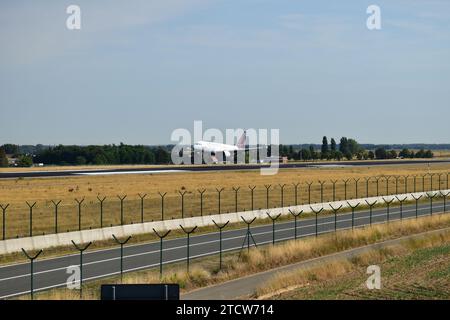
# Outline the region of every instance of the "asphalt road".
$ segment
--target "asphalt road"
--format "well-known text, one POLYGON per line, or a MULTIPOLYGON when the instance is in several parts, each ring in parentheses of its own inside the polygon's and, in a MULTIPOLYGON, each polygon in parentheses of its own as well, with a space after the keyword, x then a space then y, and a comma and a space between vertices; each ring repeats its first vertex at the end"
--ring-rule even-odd
MULTIPOLYGON (((198 166, 188 166, 177 167, 165 166, 150 168, 136 168, 104 170, 75 170, 53 171, 49 170, 22 172, 0 172, 0 179, 25 178, 52 177, 59 177, 78 176, 86 174, 123 174, 127 173, 131 174, 144 173, 161 173, 174 171, 193 172, 233 171, 244 170, 260 170, 265 165, 220 165, 198 166)), ((440 163, 450 163, 450 159, 444 159, 442 160, 417 160, 373 161, 357 161, 325 162, 312 163, 312 162, 289 164, 279 164, 280 169, 300 168, 304 168, 320 166, 383 166, 387 165, 426 164, 431 163, 435 164, 440 163)))
MULTIPOLYGON (((68 276, 66 272, 67 267, 79 264, 79 254, 73 254, 56 258, 36 260, 34 264, 34 287, 36 291, 56 287, 65 286, 68 276)), ((83 277, 84 281, 100 278, 120 273, 120 251, 118 247, 96 251, 86 251, 83 260, 83 277)), ((30 263, 22 263, 0 267, 0 299, 28 293, 30 289, 30 263)), ((159 266, 159 242, 148 243, 126 246, 124 250, 124 270, 128 272, 159 266)), ((219 233, 209 233, 203 235, 191 236, 190 254, 191 258, 200 257, 217 254, 219 249, 219 233)), ((163 242, 163 260, 165 264, 169 263, 185 261, 187 253, 186 238, 171 239, 163 242)), ((223 251, 238 250, 242 247, 246 233, 246 228, 237 230, 223 230, 223 251)), ((251 227, 252 234, 258 245, 271 243, 273 239, 272 224, 251 227)), ((276 223, 275 230, 275 241, 281 241, 294 238, 294 221, 276 223)), ((298 219, 297 230, 298 237, 302 237, 315 235, 316 229, 315 219, 298 219)), ((318 233, 333 232, 335 224, 334 216, 319 216, 317 227, 318 233)), ((337 228, 342 229, 351 228, 352 222, 351 213, 345 213, 337 215, 337 228)), ((357 211, 355 215, 354 223, 355 227, 369 224, 369 211, 357 211)), ((388 220, 386 208, 373 209, 372 219, 374 224, 388 220)), ((415 205, 404 205, 403 210, 403 218, 414 217, 416 213, 415 205)), ((389 216, 390 220, 400 219, 399 207, 391 207, 389 216)), ((418 215, 430 215, 430 207, 427 203, 419 206, 418 215)), ((433 212, 443 211, 443 204, 436 201, 433 207, 433 212)))

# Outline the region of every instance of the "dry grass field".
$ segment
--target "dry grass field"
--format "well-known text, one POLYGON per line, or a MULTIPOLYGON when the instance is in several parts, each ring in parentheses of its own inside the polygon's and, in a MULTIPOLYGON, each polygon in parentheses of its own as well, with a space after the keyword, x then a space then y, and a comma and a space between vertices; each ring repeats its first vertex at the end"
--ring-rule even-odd
POLYGON ((439 299, 448 300, 450 296, 450 233, 438 236, 433 236, 395 246, 372 251, 349 259, 338 260, 305 270, 298 270, 291 272, 279 274, 258 289, 255 296, 259 299, 305 300, 330 299, 347 300, 351 299, 390 300, 405 300, 417 299, 434 300, 439 299), (368 290, 365 284, 368 276, 366 270, 369 265, 378 265, 381 269, 381 290, 368 290))
POLYGON ((450 164, 434 164, 430 165, 409 165, 397 166, 291 169, 282 170, 275 176, 263 176, 257 171, 212 172, 118 175, 110 176, 89 176, 61 178, 13 179, 0 181, 0 204, 10 204, 6 216, 7 238, 29 235, 29 209, 25 201, 36 204, 33 210, 33 235, 54 232, 54 207, 52 200, 61 202, 58 212, 58 228, 60 232, 78 230, 78 206, 75 200, 85 199, 81 205, 82 229, 100 227, 100 203, 97 198, 107 197, 103 205, 103 226, 116 225, 120 223, 120 201, 117 196, 127 196, 123 205, 124 223, 138 223, 141 219, 141 201, 138 194, 147 194, 143 208, 145 221, 161 220, 161 198, 158 193, 166 193, 164 205, 165 219, 177 218, 181 217, 181 197, 179 192, 186 192, 184 199, 184 217, 200 215, 200 195, 198 190, 206 190, 203 199, 203 215, 219 213, 217 188, 224 188, 221 197, 221 213, 233 212, 236 208, 234 187, 239 187, 237 209, 240 211, 252 209, 250 186, 255 186, 253 208, 267 208, 267 193, 265 185, 270 186, 268 207, 281 206, 281 185, 285 184, 283 195, 284 206, 312 202, 329 201, 333 200, 333 187, 331 181, 337 181, 334 194, 336 200, 345 199, 344 179, 349 179, 347 186, 347 198, 363 197, 367 195, 367 185, 369 196, 377 195, 377 183, 373 177, 366 186, 366 178, 379 176, 378 193, 381 195, 405 192, 405 176, 409 174, 407 192, 435 189, 442 188, 446 188, 450 164), (319 181, 325 182, 322 196, 319 181), (311 200, 309 196, 307 183, 311 183, 311 200), (296 200, 294 184, 299 184, 296 200), (390 176, 388 191, 385 176, 390 176), (359 178, 358 191, 354 180, 359 178), (399 177, 397 187, 394 176, 399 177), (418 176, 414 184, 414 175, 418 176))
MULTIPOLYGON (((83 299, 99 299, 100 285, 106 283, 110 284, 119 283, 178 283, 184 292, 242 277, 248 275, 297 262, 327 255, 345 250, 427 231, 450 227, 450 214, 424 217, 414 220, 406 220, 393 222, 355 230, 339 231, 335 234, 324 234, 317 238, 313 237, 305 238, 300 241, 288 241, 272 246, 263 246, 253 249, 248 253, 244 250, 241 255, 235 252, 224 254, 223 269, 218 270, 218 257, 214 256, 195 259, 191 261, 191 272, 186 274, 186 266, 185 262, 164 266, 164 274, 161 279, 157 268, 123 274, 123 280, 118 276, 110 277, 85 283, 83 290, 83 299)), ((79 299, 79 291, 60 288, 35 294, 35 298, 40 299, 60 300, 67 299, 79 299)), ((446 243, 450 240, 450 233, 421 240, 408 241, 405 245, 410 250, 446 243)), ((275 282, 266 287, 270 290, 260 290, 257 294, 263 296, 268 293, 293 284, 295 280, 289 275, 277 288, 275 282)), ((18 299, 28 299, 30 296, 23 296, 18 299)), ((392 255, 402 253, 399 251, 395 251, 392 255)))

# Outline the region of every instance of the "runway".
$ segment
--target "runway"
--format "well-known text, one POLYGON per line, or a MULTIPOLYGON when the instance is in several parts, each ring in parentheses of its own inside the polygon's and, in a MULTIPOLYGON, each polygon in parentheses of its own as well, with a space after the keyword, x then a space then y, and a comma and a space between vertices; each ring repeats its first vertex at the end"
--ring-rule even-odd
MULTIPOLYGON (((34 287, 36 291, 59 287, 64 287, 69 276, 66 272, 68 266, 75 266, 79 264, 79 254, 74 254, 50 259, 36 260, 34 264, 34 287)), ((86 251, 84 255, 83 279, 86 281, 119 274, 120 268, 120 248, 116 248, 93 251, 86 251)), ((21 263, 0 267, 0 298, 6 298, 29 293, 30 287, 30 263, 21 263)), ((124 246, 124 271, 129 272, 159 266, 159 242, 153 242, 124 246)), ((276 223, 274 234, 272 230, 272 224, 252 227, 251 231, 257 245, 270 244, 274 240, 278 242, 294 238, 295 231, 294 220, 276 223)), ((218 254, 219 246, 219 232, 214 232, 196 236, 191 236, 190 257, 195 258, 218 254)), ((334 231, 335 225, 335 216, 324 216, 318 218, 317 226, 314 218, 299 219, 297 225, 297 234, 299 238, 315 235, 316 231, 320 234, 334 231)), ((186 237, 163 241, 163 260, 164 264, 187 261, 186 237)), ((231 230, 223 232, 223 251, 239 251, 242 246, 246 247, 245 237, 246 229, 231 230)), ((337 214, 336 227, 340 229, 347 229, 352 227, 352 213, 337 214)), ((355 212, 354 227, 370 224, 370 214, 368 210, 355 212)), ((372 223, 380 223, 388 220, 386 208, 373 209, 372 223)), ((403 218, 414 218, 416 214, 415 205, 404 205, 402 213, 403 218)), ((400 219, 400 207, 390 207, 389 221, 400 219)), ((419 206, 417 214, 423 216, 430 214, 430 205, 426 203, 419 206)), ((437 201, 432 209, 435 214, 443 209, 443 203, 437 201)))
MULTIPOLYGON (((247 164, 249 165, 218 165, 198 166, 186 165, 185 167, 164 165, 159 167, 147 168, 138 167, 134 168, 114 169, 88 170, 66 170, 54 171, 50 170, 21 172, 0 172, 0 179, 29 178, 52 177, 70 177, 88 175, 139 174, 155 174, 168 173, 191 172, 237 171, 248 170, 259 170, 269 165, 265 165, 247 164)), ((425 165, 430 164, 441 164, 450 163, 450 159, 444 159, 442 160, 418 160, 370 161, 352 161, 330 162, 312 162, 285 164, 279 164, 280 169, 331 167, 362 166, 377 166, 396 165, 421 164, 425 165)))

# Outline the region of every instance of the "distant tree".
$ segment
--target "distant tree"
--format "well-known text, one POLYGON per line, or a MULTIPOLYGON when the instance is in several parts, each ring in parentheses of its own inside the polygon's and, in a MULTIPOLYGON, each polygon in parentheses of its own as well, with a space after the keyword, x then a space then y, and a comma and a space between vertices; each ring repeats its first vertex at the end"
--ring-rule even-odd
POLYGON ((3 148, 0 148, 0 167, 8 167, 8 160, 6 156, 6 154, 3 148))
POLYGON ((337 151, 337 149, 336 142, 334 138, 331 138, 330 145, 331 151, 333 152, 337 151))
POLYGON ((302 160, 306 161, 307 160, 311 160, 312 157, 311 156, 310 150, 303 148, 302 148, 299 153, 299 159, 302 160))
POLYGON ((18 145, 10 144, 4 144, 1 148, 3 149, 6 154, 17 155, 19 154, 19 147, 18 145))
POLYGON ((375 157, 375 155, 373 151, 369 151, 368 154, 368 159, 373 160, 375 157))
POLYGON ((346 137, 342 137, 340 140, 339 151, 344 155, 348 153, 349 151, 348 143, 348 139, 346 137))
POLYGON ((434 156, 433 152, 431 150, 427 150, 425 153, 425 158, 433 158, 434 156))
POLYGON ((310 155, 312 160, 314 160, 318 159, 318 155, 316 151, 315 150, 313 145, 310 145, 309 149, 310 155))
POLYGON ((388 159, 396 159, 398 156, 397 152, 394 150, 390 150, 387 155, 388 157, 388 159))
POLYGON ((380 147, 375 150, 375 155, 376 159, 386 159, 387 157, 387 153, 385 149, 380 147))
POLYGON ((82 156, 77 156, 75 162, 76 165, 85 165, 86 163, 86 158, 82 156))
POLYGON ((411 154, 411 152, 406 148, 402 149, 399 153, 399 157, 406 158, 410 158, 411 154))
POLYGON ((23 155, 19 157, 17 164, 20 167, 31 167, 33 164, 33 159, 29 156, 27 155, 23 155))
POLYGON ((326 136, 324 136, 322 141, 321 154, 321 159, 329 158, 328 157, 329 155, 329 151, 328 140, 326 136))
POLYGON ((343 157, 343 155, 341 151, 336 151, 334 157, 336 160, 341 161, 343 157))

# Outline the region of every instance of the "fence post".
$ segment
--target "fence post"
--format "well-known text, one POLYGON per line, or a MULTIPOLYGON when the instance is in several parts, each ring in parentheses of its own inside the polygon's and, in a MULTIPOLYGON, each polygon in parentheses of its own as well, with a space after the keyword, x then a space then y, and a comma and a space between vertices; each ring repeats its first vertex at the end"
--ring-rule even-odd
POLYGON ((269 209, 270 209, 269 202, 269 194, 271 186, 272 185, 264 185, 266 189, 266 208, 269 209))
POLYGON ((311 204, 311 187, 313 183, 314 182, 306 182, 306 183, 308 186, 308 204, 311 204))
POLYGON ((334 213, 334 228, 336 233, 337 227, 337 215, 338 211, 342 208, 343 205, 341 205, 337 208, 334 208, 330 203, 330 207, 334 213))
POLYGON ((286 186, 286 184, 279 184, 280 188, 281 204, 281 208, 284 208, 284 189, 286 186))
POLYGON ((120 205, 121 221, 121 225, 124 225, 123 212, 123 202, 127 197, 127 195, 125 195, 122 197, 118 195, 117 196, 120 201, 120 205))
POLYGON ((55 208, 55 234, 59 233, 58 232, 58 207, 62 201, 60 200, 57 202, 56 202, 53 200, 50 201, 53 203, 53 204, 55 208))
POLYGON ((323 191, 324 183, 325 185, 326 181, 321 181, 319 180, 318 182, 320 186, 320 199, 321 199, 320 203, 323 203, 324 202, 323 195, 323 191))
POLYGON ((100 208, 100 227, 103 228, 103 204, 106 199, 106 196, 105 196, 102 198, 101 199, 98 195, 97 198, 98 202, 99 200, 100 208))
POLYGON ((395 193, 397 194, 399 193, 398 190, 398 182, 400 177, 398 176, 394 176, 395 182, 395 191, 396 189, 395 193))
POLYGON ((30 256, 23 248, 21 249, 24 254, 30 261, 30 292, 31 300, 35 299, 34 298, 34 260, 38 258, 38 257, 43 251, 42 249, 33 256, 30 256))
POLYGON ((417 175, 413 175, 414 186, 413 191, 415 193, 416 193, 416 189, 417 189, 416 185, 417 175))
POLYGON ((139 192, 138 195, 140 199, 141 218, 141 223, 144 223, 144 200, 147 196, 147 194, 142 194, 142 196, 139 192))
POLYGON ((408 181, 409 175, 405 175, 404 178, 404 186, 405 194, 408 193, 408 181))
POLYGON ((226 188, 222 188, 220 189, 216 188, 216 190, 218 194, 218 213, 221 214, 221 194, 225 189, 226 188))
POLYGON ((331 181, 333 188, 332 192, 333 194, 333 202, 336 201, 336 184, 338 180, 331 180, 331 181))
POLYGON ((361 204, 359 203, 358 203, 354 206, 352 206, 347 200, 347 203, 350 207, 352 210, 352 231, 354 228, 354 217, 355 209, 361 204))
POLYGON ((396 197, 400 204, 400 220, 403 220, 403 202, 407 199, 406 195, 403 199, 399 199, 396 195, 396 197))
POLYGON ((366 178, 368 177, 364 178, 366 183, 366 196, 368 199, 369 195, 369 183, 372 177, 370 177, 366 178))
POLYGON ((360 180, 360 178, 355 179, 354 177, 355 185, 355 199, 358 199, 359 196, 358 191, 358 183, 360 180))
POLYGON ((5 204, 7 205, 0 204, 0 208, 2 209, 2 239, 5 240, 6 238, 6 211, 10 204, 5 204))
POLYGON ((29 209, 29 226, 30 224, 29 236, 32 237, 33 235, 33 209, 36 204, 36 202, 35 202, 32 204, 30 204, 27 200, 26 203, 28 205, 29 209))
POLYGON ((160 194, 161 200, 161 218, 163 222, 164 220, 164 201, 165 197, 167 194, 167 192, 164 193, 158 192, 159 196, 160 194))
POLYGON ((433 200, 437 195, 437 193, 434 193, 432 196, 431 193, 428 193, 426 194, 427 196, 430 200, 430 215, 433 215, 433 200))
POLYGON ((133 237, 131 236, 130 236, 126 239, 124 241, 120 241, 113 233, 112 235, 113 239, 120 245, 120 267, 121 283, 123 280, 123 248, 126 243, 133 237))
POLYGON ((277 219, 281 216, 281 213, 274 217, 271 216, 269 212, 266 212, 267 216, 272 220, 272 232, 273 234, 272 245, 275 245, 275 223, 277 219))
POLYGON ((228 225, 230 221, 227 221, 225 224, 221 225, 217 224, 214 220, 212 220, 213 222, 219 230, 219 270, 222 270, 222 230, 228 225))
POLYGON ((301 183, 293 183, 294 189, 294 196, 295 198, 294 201, 296 207, 298 204, 298 188, 300 184, 301 183))
POLYGON ((450 192, 447 192, 446 194, 441 191, 440 192, 441 196, 443 197, 444 205, 444 213, 446 213, 446 199, 449 194, 450 194, 450 192))
POLYGON ((389 181, 391 178, 391 176, 387 176, 385 177, 386 183, 386 195, 389 195, 389 181))
POLYGON ((433 185, 433 176, 436 174, 433 173, 428 174, 430 175, 430 185, 431 183, 430 191, 433 191, 434 190, 433 185))
POLYGON ((153 230, 157 237, 160 238, 160 278, 162 278, 163 270, 163 239, 167 237, 170 234, 171 230, 167 230, 165 233, 161 234, 159 234, 153 227, 153 230))
POLYGON ((83 255, 84 251, 88 249, 88 248, 92 243, 93 242, 89 242, 85 247, 81 247, 76 244, 72 239, 71 241, 74 246, 80 253, 80 298, 82 298, 82 294, 83 276, 83 255))
POLYGON ((347 185, 349 181, 349 179, 345 179, 347 180, 342 180, 344 183, 344 200, 347 200, 347 185))
POLYGON ((375 177, 376 185, 376 194, 378 198, 379 196, 379 180, 383 177, 375 177))
POLYGON ((179 195, 180 193, 181 199, 181 216, 183 220, 184 218, 184 200, 185 194, 188 192, 186 191, 182 191, 184 192, 178 191, 179 195))
MULTIPOLYGON (((252 239, 255 246, 256 248, 257 246, 256 242, 254 239, 250 229, 251 224, 256 220, 256 217, 254 217, 251 221, 247 221, 246 219, 241 216, 241 218, 247 225, 247 232, 245 237, 241 248, 241 252, 244 247, 245 243, 245 242, 248 238, 247 245, 248 253, 250 250, 250 240, 252 239)), ((239 256, 240 258, 240 255, 239 256)))
POLYGON ((311 210, 315 213, 315 235, 317 238, 318 234, 318 214, 320 214, 323 210, 323 206, 320 210, 316 211, 312 206, 310 206, 311 210))
POLYGON ((425 192, 425 177, 429 174, 420 175, 422 176, 422 192, 425 192))
POLYGON ((77 202, 78 206, 78 217, 79 231, 81 231, 81 206, 85 199, 84 197, 80 200, 79 201, 76 197, 75 200, 77 202))
POLYGON ((235 193, 235 212, 238 212, 238 193, 240 189, 240 187, 232 187, 232 189, 235 193))
POLYGON ((198 189, 197 191, 200 195, 200 215, 203 216, 203 198, 204 194, 206 191, 206 189, 198 189))
POLYGON ((290 214, 294 217, 294 239, 297 240, 297 220, 299 216, 303 213, 303 210, 302 210, 297 214, 289 209, 290 214))
POLYGON ((417 220, 418 216, 418 202, 423 196, 424 195, 420 195, 417 199, 414 195, 415 194, 411 194, 415 201, 415 215, 417 220))
POLYGON ((387 222, 391 221, 390 220, 390 204, 394 201, 394 197, 393 199, 392 197, 390 201, 387 201, 383 196, 382 198, 385 203, 387 207, 387 222))
POLYGON ((370 209, 369 208, 370 212, 370 225, 372 225, 372 215, 373 207, 378 201, 379 200, 375 200, 373 203, 370 203, 366 200, 365 200, 370 209))
POLYGON ((193 227, 191 230, 187 230, 182 226, 180 224, 181 229, 186 233, 187 237, 187 273, 189 273, 190 259, 190 235, 195 232, 195 231, 197 228, 197 226, 193 227))
POLYGON ((251 192, 251 207, 252 209, 250 210, 254 211, 254 191, 256 187, 257 186, 248 186, 251 192))

